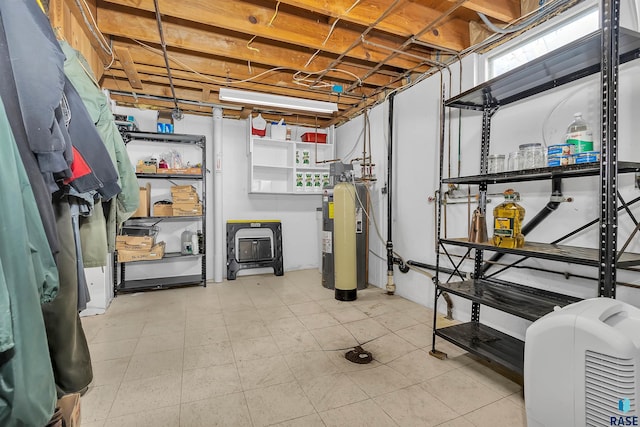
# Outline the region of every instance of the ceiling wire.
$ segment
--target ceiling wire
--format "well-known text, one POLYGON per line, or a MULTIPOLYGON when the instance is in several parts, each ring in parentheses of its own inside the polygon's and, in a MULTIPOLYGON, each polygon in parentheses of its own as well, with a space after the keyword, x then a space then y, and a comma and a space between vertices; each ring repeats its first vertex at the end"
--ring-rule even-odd
POLYGON ((88 29, 97 41, 101 48, 106 54, 110 56, 111 60, 109 64, 103 67, 106 71, 112 66, 115 61, 115 57, 114 53, 104 35, 99 31, 97 23, 86 1, 87 0, 82 0, 82 1, 86 7, 86 12, 84 7, 80 2, 80 0, 74 0, 79 10, 88 29), (89 17, 86 16, 88 12, 89 17), (90 17, 91 23, 89 20, 90 17))
POLYGON ((275 11, 271 19, 267 25, 267 26, 271 27, 275 19, 278 14, 278 10, 281 2, 279 0, 276 4, 275 11))
MULTIPOLYGON (((406 0, 394 0, 393 3, 388 6, 382 14, 361 33, 361 37, 365 36, 371 31, 383 20, 390 14, 393 9, 406 0)), ((357 39, 337 58, 329 65, 329 69, 334 67, 338 65, 348 53, 360 43, 360 39, 357 39)), ((316 82, 320 81, 327 73, 322 73, 316 78, 316 82)), ((353 85, 352 83, 349 90, 353 90, 353 85)))
MULTIPOLYGON (((464 4, 467 0, 457 0, 451 7, 417 33, 409 38, 396 50, 403 51, 416 39, 435 28, 437 24, 455 12, 458 8, 464 4)), ((387 56, 387 57, 380 61, 369 71, 362 77, 365 79, 372 75, 390 60, 396 57, 399 53, 395 52, 387 56)), ((349 90, 353 90, 353 85, 346 89, 349 90)), ((364 37, 365 33, 361 36, 364 37)))
POLYGON ((543 16, 554 13, 554 12, 567 4, 570 0, 565 1, 555 1, 549 6, 544 5, 537 9, 535 14, 530 16, 517 25, 505 28, 501 28, 493 24, 483 13, 477 12, 477 14, 488 28, 495 33, 504 34, 511 34, 522 30, 533 24, 543 16))
MULTIPOLYGON (((167 57, 173 62, 200 77, 219 85, 224 85, 244 83, 250 82, 270 73, 280 71, 295 71, 293 77, 294 83, 312 88, 315 88, 315 86, 303 84, 312 75, 328 72, 333 72, 345 74, 357 80, 361 84, 360 78, 355 74, 348 71, 335 68, 328 68, 317 71, 304 71, 286 67, 276 67, 269 69, 249 78, 240 80, 219 80, 203 74, 199 72, 190 66, 171 55, 167 54, 167 57), (298 75, 306 75, 306 77, 301 77, 298 75)), ((163 55, 163 51, 155 48, 136 39, 130 39, 151 52, 159 55, 163 55)))
POLYGON ((162 23, 158 2, 158 0, 154 0, 155 11, 158 29, 165 63, 168 75, 170 86, 171 91, 175 106, 175 108, 172 114, 174 119, 179 120, 182 118, 182 113, 179 107, 176 95, 172 77, 166 45, 163 32, 162 23))
POLYGON ((326 43, 329 39, 335 29, 335 28, 337 24, 341 19, 343 17, 349 14, 353 8, 354 8, 359 4, 361 0, 355 0, 353 4, 347 9, 338 17, 337 17, 335 21, 332 25, 325 39, 322 43, 322 46, 326 45, 326 43))
MULTIPOLYGON (((336 19, 330 28, 328 33, 321 45, 324 47, 335 29, 336 26, 342 17, 347 15, 361 0, 355 0, 355 2, 338 17, 336 19)), ((317 49, 311 56, 306 63, 304 67, 305 68, 310 65, 315 58, 321 51, 320 49, 317 49)))

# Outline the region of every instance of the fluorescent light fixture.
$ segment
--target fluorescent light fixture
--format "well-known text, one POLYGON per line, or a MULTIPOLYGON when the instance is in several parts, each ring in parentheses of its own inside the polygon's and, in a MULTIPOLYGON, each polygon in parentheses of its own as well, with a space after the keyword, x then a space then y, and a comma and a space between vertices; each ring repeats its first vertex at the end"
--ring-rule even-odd
POLYGON ((282 96, 265 93, 254 92, 225 88, 220 88, 219 97, 220 100, 246 104, 288 109, 330 114, 339 110, 336 103, 312 100, 282 96))

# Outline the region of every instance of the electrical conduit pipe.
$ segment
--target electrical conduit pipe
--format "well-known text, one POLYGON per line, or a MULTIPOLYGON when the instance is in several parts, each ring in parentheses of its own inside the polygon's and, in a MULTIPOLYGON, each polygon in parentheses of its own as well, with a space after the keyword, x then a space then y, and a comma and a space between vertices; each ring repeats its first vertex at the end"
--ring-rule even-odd
MULTIPOLYGON (((223 140, 222 125, 223 122, 222 109, 218 107, 213 107, 213 152, 214 170, 213 179, 214 189, 213 194, 214 208, 213 221, 214 227, 213 238, 214 246, 213 250, 214 280, 216 283, 222 282, 224 276, 223 271, 224 267, 223 258, 223 243, 225 236, 223 227, 222 208, 223 191, 222 174, 222 144, 223 140)), ((211 253, 208 249, 206 253, 211 253)))

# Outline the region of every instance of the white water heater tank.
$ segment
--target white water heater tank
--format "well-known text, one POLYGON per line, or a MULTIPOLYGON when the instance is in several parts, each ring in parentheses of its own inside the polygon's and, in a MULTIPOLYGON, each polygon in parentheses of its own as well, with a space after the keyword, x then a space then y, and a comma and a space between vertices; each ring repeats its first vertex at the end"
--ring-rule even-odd
POLYGON ((607 298, 595 298, 578 302, 557 310, 536 321, 527 329, 525 342, 524 383, 528 427, 639 425, 637 400, 640 395, 640 383, 638 373, 640 366, 640 309, 620 301, 607 298))

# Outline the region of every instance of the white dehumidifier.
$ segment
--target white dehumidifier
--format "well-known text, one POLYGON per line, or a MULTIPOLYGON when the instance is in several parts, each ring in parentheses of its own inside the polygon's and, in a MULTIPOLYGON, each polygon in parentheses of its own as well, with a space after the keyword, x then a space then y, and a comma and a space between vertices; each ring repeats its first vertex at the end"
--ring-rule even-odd
POLYGON ((637 398, 640 394, 640 383, 637 372, 640 367, 640 310, 628 304, 608 298, 595 298, 578 302, 552 312, 535 322, 527 329, 525 342, 524 385, 528 427, 638 425, 637 398))

